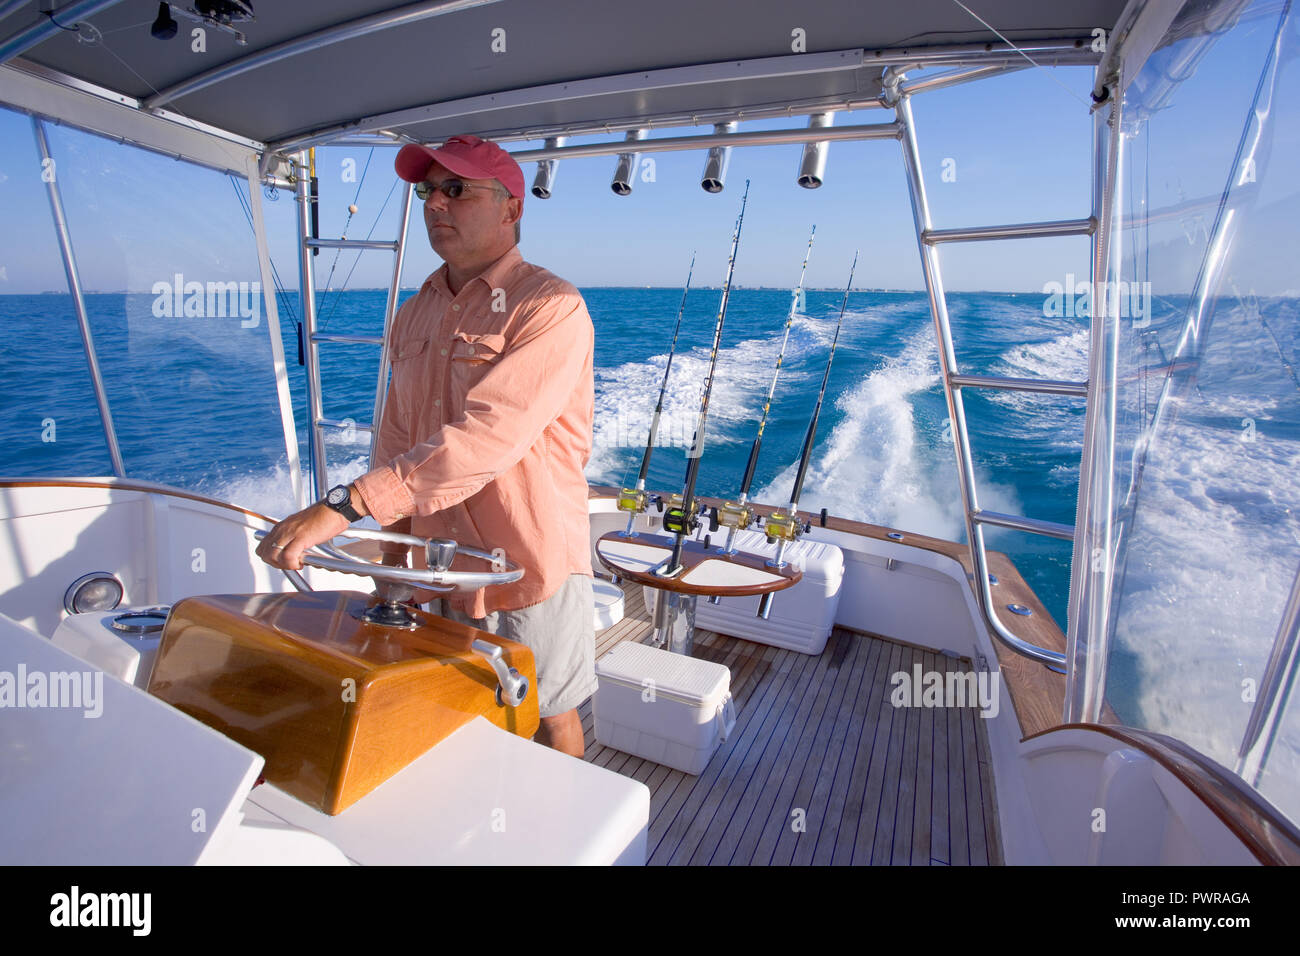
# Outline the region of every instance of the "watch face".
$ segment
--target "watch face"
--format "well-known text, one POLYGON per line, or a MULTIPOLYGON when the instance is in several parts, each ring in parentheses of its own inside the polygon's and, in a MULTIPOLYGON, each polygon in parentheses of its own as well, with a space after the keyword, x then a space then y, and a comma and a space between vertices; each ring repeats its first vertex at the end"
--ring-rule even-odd
POLYGON ((337 486, 329 491, 327 495, 327 502, 333 506, 338 506, 350 501, 350 494, 346 486, 337 486))

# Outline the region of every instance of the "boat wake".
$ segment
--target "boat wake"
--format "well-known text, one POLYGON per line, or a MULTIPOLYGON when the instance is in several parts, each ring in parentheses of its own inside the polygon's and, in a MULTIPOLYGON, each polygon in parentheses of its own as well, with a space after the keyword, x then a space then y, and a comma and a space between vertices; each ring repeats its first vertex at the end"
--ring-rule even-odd
MULTIPOLYGON (((939 376, 932 335, 928 328, 913 335, 897 358, 890 359, 835 403, 840 419, 817 443, 800 507, 808 511, 826 510, 841 516, 953 540, 964 539, 964 522, 950 445, 924 437, 931 431, 942 437, 944 421, 926 422, 918 399, 926 393, 939 394, 939 376)), ((981 478, 981 503, 987 508, 1015 513, 1019 507, 1014 491, 981 478)), ((798 463, 792 461, 770 484, 755 495, 756 500, 787 502, 798 463)))
MULTIPOLYGON (((629 449, 644 449, 668 356, 666 352, 642 361, 627 362, 611 368, 597 368, 593 452, 585 472, 592 483, 618 484, 627 465, 629 449)), ((780 334, 743 340, 720 349, 711 400, 706 443, 711 447, 751 442, 780 344, 780 334)), ((689 448, 698 419, 702 390, 709 363, 709 348, 698 347, 674 357, 655 447, 689 448)), ((777 395, 806 383, 810 376, 803 360, 823 353, 830 340, 823 323, 798 315, 791 327, 777 395)))

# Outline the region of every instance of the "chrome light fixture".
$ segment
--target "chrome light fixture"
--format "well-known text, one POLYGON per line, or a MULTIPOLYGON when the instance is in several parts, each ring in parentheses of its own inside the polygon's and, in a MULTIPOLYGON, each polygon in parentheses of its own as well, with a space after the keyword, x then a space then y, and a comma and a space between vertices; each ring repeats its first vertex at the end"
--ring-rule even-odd
MULTIPOLYGON (((618 161, 611 185, 611 189, 619 196, 628 196, 632 190, 632 182, 636 174, 639 163, 639 153, 618 153, 618 161)), ((633 129, 626 134, 626 142, 634 142, 644 139, 646 135, 646 129, 633 129)))
MULTIPOLYGON (((723 189, 732 150, 731 146, 716 146, 710 148, 700 186, 707 192, 712 193, 720 193, 723 189)), ((714 133, 719 135, 723 134, 734 133, 737 128, 737 121, 715 124, 714 133)))
POLYGON ((70 585, 64 595, 64 608, 68 615, 112 610, 118 607, 124 595, 123 585, 114 575, 106 571, 98 571, 81 576, 70 585))
MULTIPOLYGON (((812 189, 820 187, 823 183, 828 147, 828 141, 805 143, 797 181, 801 187, 812 189)), ((830 127, 833 122, 833 113, 820 113, 810 116, 809 129, 814 129, 830 127)))
MULTIPOLYGON (((531 190, 534 196, 540 199, 547 199, 551 198, 554 182, 557 174, 559 160, 555 159, 538 160, 537 170, 531 190)), ((546 139, 544 145, 547 150, 560 148, 565 145, 566 137, 555 137, 546 139)))

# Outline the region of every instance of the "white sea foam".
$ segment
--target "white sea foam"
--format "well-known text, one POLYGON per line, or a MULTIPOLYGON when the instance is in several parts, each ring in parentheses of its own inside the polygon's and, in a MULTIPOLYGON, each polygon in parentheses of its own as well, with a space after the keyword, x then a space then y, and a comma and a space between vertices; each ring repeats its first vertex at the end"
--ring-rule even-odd
MULTIPOLYGON (((207 493, 222 500, 276 519, 282 518, 298 510, 292 494, 289 467, 283 459, 268 471, 244 474, 221 482, 207 493)), ((357 454, 355 443, 342 444, 327 438, 327 456, 331 464, 330 471, 331 484, 348 484, 368 470, 368 454, 357 454)), ((303 465, 303 482, 308 502, 314 501, 315 496, 304 458, 303 465)))
MULTIPOLYGON (((1080 398, 1014 391, 989 390, 986 397, 1008 411, 1019 413, 1016 423, 1018 429, 1029 431, 1033 442, 1077 453, 1082 450, 1084 400, 1080 398)), ((1089 331, 1085 328, 1068 331, 1048 341, 1016 346, 1005 351, 991 369, 991 375, 1082 382, 1088 379, 1089 331)))
MULTIPOLYGON (((666 352, 643 362, 628 362, 610 369, 597 369, 593 455, 585 471, 590 481, 607 483, 621 480, 620 468, 626 462, 620 450, 645 447, 668 356, 666 352)), ((748 441, 770 384, 783 332, 779 328, 768 336, 743 340, 719 349, 709 409, 706 439, 708 446, 748 441)), ((689 447, 698 422, 702 392, 709 365, 709 348, 697 348, 674 355, 655 447, 689 447)), ((784 356, 779 389, 786 392, 809 377, 807 372, 794 367, 804 356, 826 350, 835 326, 799 315, 792 324, 784 356)))
MULTIPOLYGON (((844 416, 816 445, 800 503, 801 509, 815 511, 823 507, 838 515, 953 540, 962 537, 964 522, 953 461, 946 448, 935 448, 918 437, 912 396, 937 386, 939 377, 932 337, 927 330, 911 337, 900 356, 890 360, 835 403, 844 416)), ((1019 508, 1012 490, 984 481, 980 483, 981 504, 994 510, 1017 512, 1019 508)), ((793 461, 766 487, 755 495, 756 500, 787 502, 798 463, 793 461)))
MULTIPOLYGON (((1231 768, 1253 703, 1251 691, 1260 689, 1265 664, 1300 557, 1300 513, 1297 509, 1297 466, 1300 462, 1300 444, 1261 432, 1248 442, 1240 429, 1204 424, 1202 399, 1193 396, 1184 407, 1174 407, 1152 445, 1140 489, 1139 510, 1127 540, 1130 556, 1119 580, 1123 588, 1112 655, 1109 695, 1122 721, 1176 736, 1231 768)), ((1300 776, 1300 724, 1293 715, 1271 757, 1272 777, 1287 787, 1268 795, 1294 817, 1300 817, 1300 797, 1293 784, 1300 776)))

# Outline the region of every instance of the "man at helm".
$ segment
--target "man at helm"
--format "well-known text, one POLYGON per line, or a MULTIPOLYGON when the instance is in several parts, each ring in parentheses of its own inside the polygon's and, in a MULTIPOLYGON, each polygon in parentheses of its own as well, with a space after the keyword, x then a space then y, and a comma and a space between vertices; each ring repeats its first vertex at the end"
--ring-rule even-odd
MULTIPOLYGON (((299 569, 303 551, 342 532, 353 521, 370 514, 385 529, 448 539, 482 549, 502 548, 508 560, 526 570, 522 580, 432 602, 432 611, 530 646, 536 658, 541 722, 537 741, 580 758, 584 739, 576 707, 595 690, 592 574, 585 466, 591 451, 594 404, 592 323, 578 289, 544 269, 524 262, 517 248, 525 185, 522 170, 506 151, 475 136, 461 135, 436 148, 405 145, 395 159, 398 176, 416 184, 431 245, 444 263, 397 312, 389 338, 392 372, 371 471, 312 506, 279 522, 259 545, 257 554, 274 567, 299 569)), ((385 563, 405 565, 407 546, 384 543, 385 563)))

